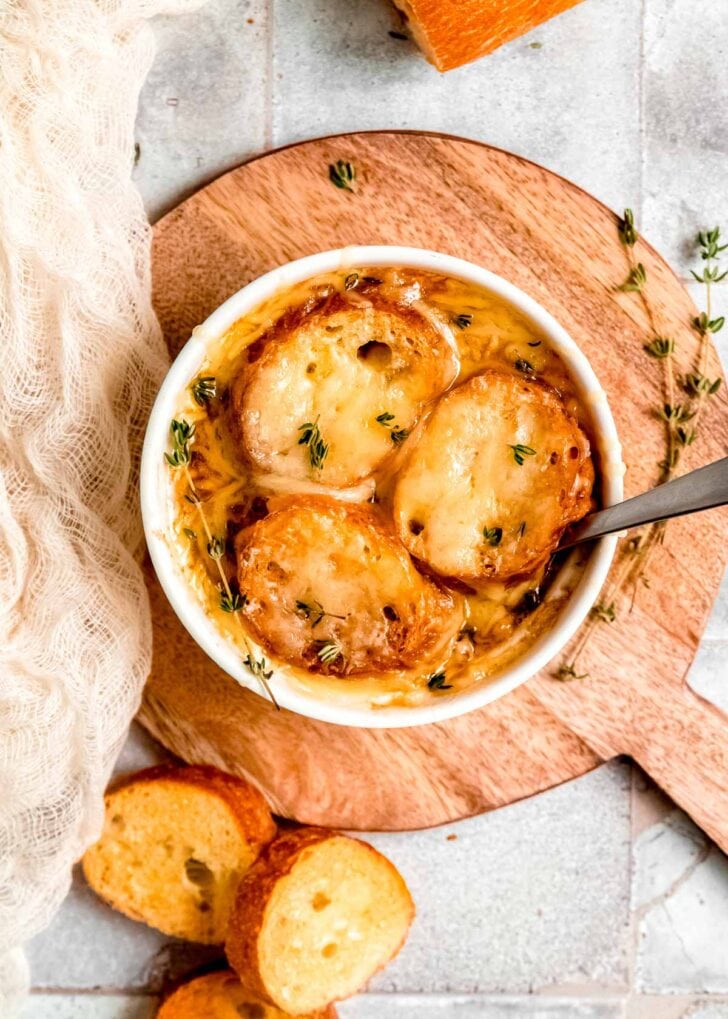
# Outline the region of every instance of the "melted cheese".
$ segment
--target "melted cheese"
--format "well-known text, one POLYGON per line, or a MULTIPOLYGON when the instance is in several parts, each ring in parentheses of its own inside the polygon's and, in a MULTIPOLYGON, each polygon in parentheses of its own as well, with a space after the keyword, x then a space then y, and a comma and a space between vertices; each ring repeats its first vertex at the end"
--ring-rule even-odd
POLYGON ((411 553, 441 575, 477 583, 495 576, 501 580, 535 571, 555 549, 565 527, 588 509, 593 474, 588 441, 553 390, 536 381, 505 372, 485 371, 442 398, 398 475, 394 496, 394 514, 401 539, 411 553))
POLYGON ((424 405, 450 385, 457 373, 457 361, 450 343, 422 315, 407 309, 384 309, 368 304, 353 306, 338 296, 289 328, 285 322, 260 341, 264 351, 250 366, 243 368, 233 387, 234 402, 245 452, 259 469, 284 477, 313 480, 338 487, 350 486, 371 475, 395 450, 397 445, 416 424, 424 405), (307 422, 314 423, 327 447, 324 462, 318 467, 300 429, 307 422))
MULTIPOLYGON (((191 469, 213 535, 226 537, 228 550, 221 563, 231 583, 237 583, 233 546, 237 535, 286 504, 289 494, 321 495, 355 504, 376 500, 382 519, 393 519, 394 492, 420 454, 420 444, 437 413, 437 397, 453 382, 447 367, 454 363, 459 388, 474 376, 492 370, 517 376, 516 361, 556 392, 561 408, 588 429, 590 418, 558 356, 527 319, 492 294, 454 279, 405 269, 358 269, 359 277, 377 276, 381 282, 346 291, 345 281, 352 271, 331 272, 291 287, 235 323, 223 338, 209 337, 209 360, 199 370, 199 375, 215 375, 219 396, 207 407, 198 407, 188 391, 180 394, 177 415, 196 425, 191 469), (376 420, 379 412, 394 413, 394 403, 370 404, 359 398, 364 377, 370 398, 383 396, 382 379, 346 374, 347 359, 332 355, 332 379, 336 384, 328 395, 358 408, 350 420, 364 421, 364 432, 330 419, 325 426, 342 450, 349 449, 356 460, 348 475, 317 476, 299 467, 288 474, 253 465, 241 442, 231 394, 249 362, 253 368, 269 338, 292 309, 320 307, 323 299, 337 294, 347 307, 371 316, 373 308, 399 318, 417 314, 420 327, 435 342, 437 383, 418 379, 414 388, 401 391, 394 425, 413 426, 410 438, 392 451, 390 436, 376 420), (368 462, 373 471, 355 484, 353 480, 368 462), (457 324, 463 314, 469 317, 467 326, 457 324)), ((583 565, 578 553, 555 573, 542 562, 518 578, 470 581, 465 595, 455 594, 450 619, 466 622, 456 639, 445 625, 434 627, 444 641, 421 644, 417 658, 375 667, 374 661, 344 682, 339 675, 288 664, 284 654, 273 652, 270 634, 265 645, 274 665, 289 682, 316 697, 374 707, 417 705, 443 693, 428 689, 427 676, 444 667, 453 690, 488 681, 524 652, 550 624, 579 579, 583 565)), ((185 500, 188 488, 182 471, 174 474, 176 527, 171 539, 191 585, 220 630, 232 644, 240 646, 239 618, 220 611, 217 566, 207 554, 207 538, 196 507, 185 500)), ((520 505, 532 513, 519 483, 532 475, 506 461, 509 490, 498 483, 495 466, 485 481, 502 501, 492 504, 496 515, 521 525, 520 505)), ((443 497, 442 485, 410 474, 407 489, 400 487, 400 522, 404 517, 404 492, 422 513, 443 497)), ((366 650, 374 604, 385 595, 378 574, 360 604, 351 591, 340 595, 364 621, 356 639, 366 650)), ((448 546, 445 514, 440 514, 444 570, 471 570, 482 548, 472 541, 462 559, 448 546)), ((273 400, 281 420, 277 425, 271 412, 271 427, 295 434, 301 422, 273 400)), ((465 523, 475 537, 475 521, 481 526, 503 526, 470 500, 471 520, 465 523)), ((365 581, 370 568, 366 557, 351 557, 352 586, 365 581)), ((312 557, 311 570, 319 560, 311 536, 302 538, 298 570, 312 557)), ((292 346, 294 363, 305 370, 303 347, 292 346)), ((381 617, 376 617, 373 645, 386 646, 382 642, 381 617)), ((310 402, 294 413, 315 416, 320 403, 310 402)), ((243 621, 247 636, 256 644, 256 631, 251 620, 243 621)), ((452 521, 463 515, 455 499, 452 503, 452 521)), ((433 450, 423 443, 422 457, 431 462, 433 450)), ((504 537, 500 556, 513 553, 504 537)), ((417 586, 425 578, 403 571, 417 586)), ((294 372, 288 376, 294 388, 302 389, 294 372)), ((524 431, 510 443, 527 442, 524 431)), ((317 598, 331 612, 327 596, 317 598)))

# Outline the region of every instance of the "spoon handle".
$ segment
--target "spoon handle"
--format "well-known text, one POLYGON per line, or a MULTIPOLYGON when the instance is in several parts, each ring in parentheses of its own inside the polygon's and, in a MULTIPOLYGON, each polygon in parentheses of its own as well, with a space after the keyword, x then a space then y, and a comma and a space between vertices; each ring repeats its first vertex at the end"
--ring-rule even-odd
POLYGON ((645 493, 587 516, 569 532, 560 547, 566 548, 613 533, 669 518, 692 513, 728 504, 728 456, 724 458, 659 486, 645 493))

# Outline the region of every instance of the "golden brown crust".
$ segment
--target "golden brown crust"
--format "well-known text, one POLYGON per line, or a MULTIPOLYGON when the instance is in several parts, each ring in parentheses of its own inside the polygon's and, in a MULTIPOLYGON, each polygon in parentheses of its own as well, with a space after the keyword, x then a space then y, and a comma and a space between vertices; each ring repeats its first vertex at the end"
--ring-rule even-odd
POLYGON ((390 525, 373 506, 349 504, 319 496, 299 496, 280 501, 279 508, 241 534, 237 545, 239 589, 246 595, 245 619, 268 651, 289 663, 316 672, 344 676, 414 667, 452 639, 461 621, 457 598, 418 573, 390 525), (318 656, 323 643, 334 641, 340 653, 330 663, 318 656))
POLYGON ((230 906, 240 875, 276 833, 276 825, 261 793, 246 781, 208 766, 159 765, 120 778, 105 795, 105 825, 100 839, 85 852, 81 865, 88 884, 112 908, 171 935, 203 943, 222 943, 230 906), (195 799, 185 801, 185 790, 196 789, 195 799), (153 790, 151 796, 143 796, 145 787, 153 790), (191 814, 186 811, 185 802, 191 802, 191 814), (217 819, 204 824, 203 817, 217 819))
MULTIPOLYGON (((240 441, 242 454, 260 472, 299 481, 312 481, 342 489, 359 483, 396 455, 400 438, 414 427, 425 405, 442 392, 457 376, 457 359, 453 343, 424 316, 412 308, 360 292, 346 297, 339 294, 286 311, 271 329, 248 348, 246 365, 231 387, 231 424, 240 441), (301 427, 307 422, 315 423, 328 448, 320 463, 312 464, 310 447, 302 442, 301 427), (384 423, 377 419, 383 414, 390 415, 384 423)), ((444 322, 443 331, 452 332, 444 322)))
POLYGON ((432 63, 442 72, 478 59, 554 16, 576 5, 580 0, 475 0, 395 0, 395 4, 404 13, 411 25, 416 40, 432 63))
MULTIPOLYGON (((268 989, 262 980, 258 950, 260 936, 269 902, 278 882, 290 872, 305 851, 330 839, 348 839, 364 847, 376 858, 383 861, 396 872, 392 863, 369 844, 336 831, 317 827, 284 830, 266 847, 241 882, 231 912, 225 949, 228 960, 246 989, 264 1001, 271 1001, 268 989)), ((410 896, 411 910, 407 929, 414 918, 415 908, 410 896)), ((393 956, 397 954, 406 940, 406 930, 393 956)), ((403 888, 409 894, 404 881, 400 876, 403 888)))
MULTIPOLYGON (((243 989, 235 973, 229 969, 197 977, 175 990, 164 1002, 157 1013, 157 1019, 286 1019, 286 1013, 268 1003, 260 1002, 243 989)), ((300 1019, 337 1019, 337 1013, 333 1005, 309 1014, 300 1019)))
POLYGON ((269 900, 278 881, 290 872, 302 851, 339 834, 331 830, 313 827, 284 830, 266 847, 240 883, 230 916, 225 951, 228 959, 245 989, 265 1001, 271 1001, 267 989, 261 978, 258 954, 259 937, 269 900))
POLYGON ((163 780, 196 787, 218 797, 227 804, 239 830, 249 845, 264 845, 271 841, 278 829, 262 793, 246 780, 224 772, 210 765, 198 765, 182 766, 161 764, 121 777, 106 793, 105 800, 108 810, 109 800, 116 792, 131 785, 163 780))
POLYGON ((552 387, 534 378, 487 369, 444 396, 412 444, 407 461, 398 476, 394 496, 394 518, 401 539, 412 555, 442 576, 477 585, 494 579, 507 580, 531 574, 552 555, 565 528, 590 510, 594 474, 588 439, 552 387))

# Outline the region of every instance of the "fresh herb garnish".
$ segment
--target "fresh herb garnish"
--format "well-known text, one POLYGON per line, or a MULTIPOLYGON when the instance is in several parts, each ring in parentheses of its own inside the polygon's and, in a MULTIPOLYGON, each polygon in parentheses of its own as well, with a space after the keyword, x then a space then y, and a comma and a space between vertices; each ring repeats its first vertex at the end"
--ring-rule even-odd
POLYGON ((334 163, 329 165, 329 178, 335 187, 354 193, 354 188, 351 186, 355 183, 356 177, 356 170, 352 163, 344 160, 339 160, 334 163))
POLYGON ((301 435, 298 441, 298 445, 304 445, 308 446, 310 463, 311 467, 318 470, 322 469, 329 450, 329 445, 323 439, 318 424, 318 416, 315 422, 308 422, 297 428, 301 435))
POLYGON ((473 317, 472 314, 463 313, 458 315, 453 318, 454 324, 463 330, 471 326, 473 317))
MULTIPOLYGON (((399 445, 404 442, 410 433, 408 429, 395 427, 390 430, 390 438, 395 445, 399 445)), ((376 417, 376 421, 387 428, 394 420, 394 415, 388 412, 384 412, 376 417)))
POLYGON ((169 465, 175 469, 190 464, 190 453, 189 444, 194 435, 195 425, 182 420, 173 419, 170 426, 173 448, 171 454, 166 452, 164 456, 169 465))
POLYGON ((540 340, 536 340, 538 341, 529 341, 527 345, 530 347, 535 348, 541 345, 542 341, 540 340))
POLYGON ((244 660, 243 663, 256 678, 261 678, 267 680, 271 678, 273 670, 265 671, 268 663, 264 657, 256 661, 249 653, 244 660))
POLYGON ((202 376, 196 379, 192 384, 190 388, 193 396, 199 406, 206 406, 217 394, 217 390, 216 377, 211 376, 202 376))
POLYGON ((525 533, 526 529, 526 521, 523 521, 519 526, 517 533, 519 538, 522 538, 525 533))
POLYGON ((644 350, 652 357, 659 360, 663 359, 671 355, 674 351, 675 345, 673 339, 662 337, 655 337, 650 343, 645 345, 644 350))
POLYGON ((248 600, 246 595, 235 592, 222 591, 220 601, 220 607, 224 612, 232 614, 239 612, 247 603, 248 600))
POLYGON ((615 602, 613 601, 608 604, 601 602, 596 603, 591 610, 591 614, 593 618, 597 618, 610 623, 616 621, 616 609, 615 602))
POLYGON ((183 527, 183 533, 192 541, 197 540, 197 534, 192 528, 188 527, 183 527))
POLYGON ((427 678, 427 685, 430 690, 446 690, 452 688, 452 684, 446 684, 446 671, 442 669, 430 674, 427 678))
POLYGON ((642 263, 637 263, 631 267, 626 281, 618 289, 623 292, 630 292, 641 293, 647 281, 647 275, 645 267, 642 263))
POLYGON ((618 225, 618 230, 623 243, 629 247, 633 247, 637 241, 639 236, 635 226, 633 211, 628 208, 624 210, 623 218, 618 225))
POLYGON ((359 274, 356 272, 352 272, 345 277, 344 284, 344 288, 348 291, 354 289, 357 285, 359 281, 359 274))
POLYGON ((328 640, 317 642, 317 656, 322 663, 328 665, 332 664, 343 656, 343 650, 341 645, 334 639, 328 639, 328 640))
POLYGON ((225 539, 220 537, 212 537, 207 544, 207 554, 214 560, 218 560, 222 558, 225 552, 226 544, 225 539))
POLYGON ((576 674, 575 663, 571 664, 562 664, 554 675, 554 678, 563 681, 580 680, 588 677, 588 673, 576 674))
POLYGON ((345 616, 333 614, 325 611, 320 602, 316 601, 306 602, 302 600, 297 600, 295 604, 295 612, 310 622, 313 629, 321 622, 324 617, 336 618, 342 620, 346 618, 345 616))
POLYGON ((491 546, 496 547, 500 545, 503 534, 503 529, 500 527, 485 527, 483 530, 483 537, 491 546))
POLYGON ((514 364, 516 370, 525 374, 535 374, 535 370, 531 363, 525 359, 519 357, 514 364))
POLYGON ((531 447, 520 444, 510 445, 508 446, 513 452, 514 460, 519 466, 523 465, 525 456, 535 456, 537 451, 531 448, 531 447))

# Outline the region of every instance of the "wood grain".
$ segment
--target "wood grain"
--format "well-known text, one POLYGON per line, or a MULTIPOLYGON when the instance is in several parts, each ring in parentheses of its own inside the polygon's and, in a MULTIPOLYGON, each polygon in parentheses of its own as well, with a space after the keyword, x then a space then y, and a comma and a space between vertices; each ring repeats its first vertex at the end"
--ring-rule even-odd
MULTIPOLYGON (((684 683, 725 564, 728 530, 725 510, 673 521, 650 563, 650 588, 639 589, 632 610, 623 596, 617 623, 597 627, 582 659, 590 678, 564 685, 545 672, 510 695, 464 718, 416 729, 380 731, 335 727, 273 710, 262 698, 242 689, 211 663, 186 634, 150 575, 155 634, 154 663, 139 717, 170 749, 190 762, 209 762, 253 779, 280 814, 310 823, 366 829, 402 829, 434 825, 509 803, 581 774, 617 754, 630 754, 724 849, 728 850, 728 722, 718 711, 695 695, 684 683)), ((660 369, 642 350, 650 326, 640 299, 616 290, 628 272, 613 213, 573 185, 528 161, 480 144, 438 135, 391 132, 340 136, 300 144, 263 156, 223 176, 166 216, 154 229, 154 302, 172 355, 220 301, 261 273, 294 257, 348 244, 395 243, 429 247, 479 263, 522 286, 557 318, 587 354, 609 395, 625 451, 627 496, 654 485, 657 462, 663 457, 664 435, 650 408, 661 402, 660 369), (329 162, 349 159, 356 165, 361 186, 356 196, 334 189, 326 176, 329 162)), ((689 370, 697 338, 690 324, 695 310, 686 291, 662 259, 642 240, 637 255, 647 268, 651 301, 659 331, 675 338, 679 369, 689 370)), ((706 406, 699 442, 687 450, 686 470, 724 455, 728 447, 726 396, 724 387, 706 406)), ((721 368, 711 349, 709 373, 715 378, 721 368)))

